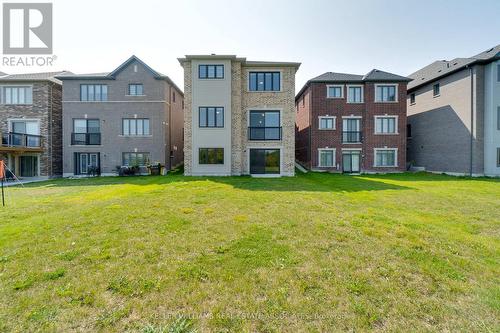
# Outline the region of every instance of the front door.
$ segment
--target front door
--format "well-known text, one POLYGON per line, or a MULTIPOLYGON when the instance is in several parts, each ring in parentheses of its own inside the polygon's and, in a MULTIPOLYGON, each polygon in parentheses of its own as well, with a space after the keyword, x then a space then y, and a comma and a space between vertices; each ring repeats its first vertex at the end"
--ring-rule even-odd
POLYGON ((23 177, 37 177, 38 175, 38 156, 20 156, 19 159, 19 164, 20 176, 23 177))
POLYGON ((250 149, 250 174, 280 174, 280 149, 250 149))
POLYGON ((343 172, 346 173, 359 173, 360 171, 360 156, 359 152, 343 152, 342 156, 342 160, 343 172))

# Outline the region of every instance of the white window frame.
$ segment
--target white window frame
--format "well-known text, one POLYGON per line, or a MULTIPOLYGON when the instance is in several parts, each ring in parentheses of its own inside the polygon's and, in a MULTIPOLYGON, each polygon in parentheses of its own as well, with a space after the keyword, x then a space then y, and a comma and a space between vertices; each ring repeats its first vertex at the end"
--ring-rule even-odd
POLYGON ((398 135, 399 133, 398 118, 400 118, 396 115, 375 115, 374 118, 374 134, 379 135, 398 135), (395 132, 378 132, 377 129, 377 119, 379 119, 380 118, 394 118, 395 120, 395 132))
POLYGON ((386 83, 382 84, 375 84, 374 98, 374 102, 377 103, 398 103, 399 101, 398 97, 399 85, 396 83, 386 83), (383 87, 386 86, 395 86, 395 101, 383 101, 378 99, 378 95, 377 93, 378 87, 383 87))
POLYGON ((374 148, 373 162, 373 166, 375 167, 382 168, 393 168, 398 167, 398 148, 390 148, 387 147, 383 148, 374 148), (395 152, 394 161, 394 165, 390 166, 383 166, 377 165, 377 152, 380 151, 386 151, 388 150, 392 150, 395 152))
POLYGON ((327 98, 332 99, 340 99, 344 98, 344 85, 328 85, 326 86, 327 90, 326 94, 327 98), (339 97, 334 97, 329 95, 329 92, 330 88, 341 88, 341 96, 339 97))
POLYGON ((351 85, 347 85, 347 100, 346 98, 347 103, 352 104, 359 104, 364 103, 364 86, 362 85, 354 84, 356 85, 352 84, 351 85), (349 101, 350 94, 349 93, 349 88, 352 88, 350 87, 355 88, 361 88, 361 101, 359 102, 353 102, 349 101))
POLYGON ((321 130, 336 130, 336 116, 331 116, 325 115, 327 116, 319 116, 318 119, 318 129, 321 130), (331 128, 322 128, 321 125, 321 120, 323 119, 332 119, 333 121, 333 127, 331 128))
POLYGON ((337 168, 336 163, 336 148, 330 148, 327 147, 323 148, 318 148, 318 167, 321 168, 337 168), (324 151, 333 151, 333 162, 332 166, 327 166, 321 165, 321 153, 324 151))

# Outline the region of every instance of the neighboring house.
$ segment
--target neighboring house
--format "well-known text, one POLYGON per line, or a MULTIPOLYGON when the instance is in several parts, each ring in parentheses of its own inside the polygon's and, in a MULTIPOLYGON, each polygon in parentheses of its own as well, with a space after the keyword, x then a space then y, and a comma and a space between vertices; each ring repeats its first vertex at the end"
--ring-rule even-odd
POLYGON ((429 171, 457 174, 500 176, 500 45, 469 58, 458 58, 448 61, 444 60, 436 61, 409 76, 414 79, 408 86, 408 120, 411 131, 408 141, 409 150, 408 161, 416 166, 423 167, 429 171))
MULTIPOLYGON (((8 167, 18 178, 32 177, 43 178, 62 176, 62 109, 61 105, 62 89, 61 82, 53 77, 68 72, 51 72, 49 73, 41 73, 4 75, 0 77, 0 159, 5 160, 8 167)), ((8 172, 8 176, 13 176, 8 172)))
POLYGON ((58 76, 63 82, 63 176, 86 175, 96 171, 103 175, 115 175, 118 167, 125 166, 139 166, 142 172, 147 172, 147 165, 160 162, 168 170, 182 163, 183 142, 182 138, 183 106, 183 93, 168 77, 155 71, 134 55, 110 73, 58 76))
POLYGON ((251 61, 231 55, 189 55, 179 60, 184 69, 185 95, 184 134, 184 163, 186 175, 238 175, 247 174, 265 176, 294 176, 294 127, 295 121, 294 102, 295 74, 301 64, 286 62, 267 62, 251 61))
POLYGON ((308 81, 295 98, 297 115, 296 142, 296 159, 302 165, 311 170, 349 173, 372 172, 398 172, 406 170, 406 89, 408 78, 374 69, 364 76, 360 75, 328 72, 308 81))

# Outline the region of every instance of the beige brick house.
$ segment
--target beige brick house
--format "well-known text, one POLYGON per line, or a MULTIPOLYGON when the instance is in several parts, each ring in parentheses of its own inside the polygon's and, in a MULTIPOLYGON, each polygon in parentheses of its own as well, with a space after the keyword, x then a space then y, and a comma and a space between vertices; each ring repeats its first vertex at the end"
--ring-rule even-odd
POLYGON ((262 176, 294 176, 295 126, 295 107, 294 102, 295 74, 301 63, 251 61, 231 55, 189 55, 178 60, 184 68, 185 94, 184 133, 184 153, 185 175, 244 175, 248 174, 262 176))

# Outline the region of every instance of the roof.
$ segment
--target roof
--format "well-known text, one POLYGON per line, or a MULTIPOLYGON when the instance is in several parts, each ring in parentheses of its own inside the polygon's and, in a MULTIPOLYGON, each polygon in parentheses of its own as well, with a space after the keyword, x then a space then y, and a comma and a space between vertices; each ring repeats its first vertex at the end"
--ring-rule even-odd
POLYGON ((413 80, 408 86, 408 90, 413 90, 421 86, 434 81, 438 79, 452 74, 463 69, 476 64, 485 64, 500 59, 500 45, 496 46, 469 58, 457 58, 450 60, 438 60, 409 75, 413 80))
POLYGON ((0 81, 50 81, 59 84, 63 84, 59 79, 55 78, 60 75, 68 75, 73 73, 66 71, 59 71, 57 72, 45 72, 35 73, 13 74, 8 75, 4 73, 4 75, 0 77, 0 81))
POLYGON ((231 60, 240 62, 244 65, 248 66, 263 67, 277 67, 275 66, 284 67, 294 67, 298 69, 302 63, 294 62, 286 62, 264 61, 248 61, 243 57, 238 57, 235 55, 222 55, 212 54, 210 55, 187 55, 183 58, 178 58, 179 63, 182 65, 184 62, 189 61, 194 59, 199 60, 231 60))
POLYGON ((300 97, 308 86, 312 83, 353 83, 376 82, 408 82, 412 80, 410 78, 394 74, 376 69, 374 69, 364 75, 352 74, 345 73, 327 72, 320 75, 307 81, 306 83, 296 96, 296 100, 300 97))
POLYGON ((133 55, 111 72, 94 73, 80 74, 75 74, 71 73, 57 76, 57 79, 63 80, 115 80, 117 75, 122 71, 129 65, 134 61, 139 63, 143 66, 152 74, 155 79, 164 80, 170 84, 183 96, 183 92, 168 76, 156 71, 150 67, 135 55, 133 55))

